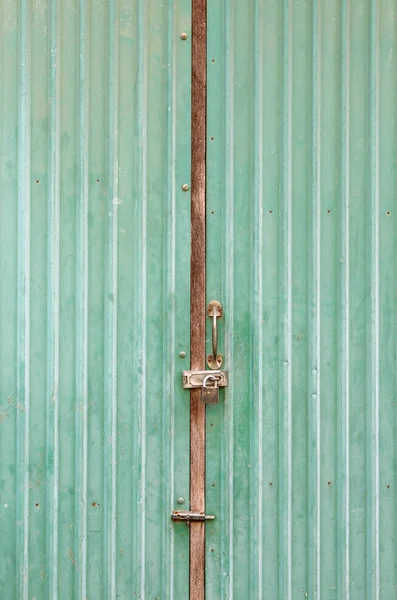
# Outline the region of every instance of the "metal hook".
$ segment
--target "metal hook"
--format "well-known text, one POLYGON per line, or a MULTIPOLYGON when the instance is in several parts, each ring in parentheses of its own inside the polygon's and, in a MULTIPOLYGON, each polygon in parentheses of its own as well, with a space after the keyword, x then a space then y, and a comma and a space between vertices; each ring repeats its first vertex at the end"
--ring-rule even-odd
POLYGON ((207 316, 212 318, 212 355, 207 355, 207 362, 208 366, 212 369, 218 369, 221 367, 223 360, 222 354, 217 354, 218 339, 217 322, 217 318, 221 318, 223 315, 223 307, 218 301, 214 300, 209 303, 207 310, 207 316))

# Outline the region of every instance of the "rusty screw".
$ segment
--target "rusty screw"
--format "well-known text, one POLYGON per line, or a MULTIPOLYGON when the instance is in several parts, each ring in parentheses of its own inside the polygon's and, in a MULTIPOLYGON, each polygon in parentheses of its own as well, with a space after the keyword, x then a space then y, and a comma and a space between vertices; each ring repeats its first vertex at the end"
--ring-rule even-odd
POLYGON ((181 33, 180 38, 181 36, 181 39, 185 41, 187 39, 188 35, 186 32, 182 32, 184 33, 181 33))

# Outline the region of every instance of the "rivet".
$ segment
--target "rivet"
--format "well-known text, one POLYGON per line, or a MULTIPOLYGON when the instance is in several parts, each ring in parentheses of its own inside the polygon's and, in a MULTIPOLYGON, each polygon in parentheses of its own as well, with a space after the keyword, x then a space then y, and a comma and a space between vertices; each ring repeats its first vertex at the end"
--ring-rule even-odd
POLYGON ((189 35, 185 32, 182 32, 180 36, 182 40, 186 40, 188 36, 189 35))
POLYGON ((184 504, 185 501, 183 497, 179 497, 177 500, 177 503, 181 505, 184 504))
POLYGON ((189 190, 189 185, 187 184, 183 184, 182 186, 182 190, 186 192, 187 191, 189 190))
POLYGON ((182 358, 182 359, 186 357, 186 353, 183 351, 182 350, 179 354, 180 358, 182 358))

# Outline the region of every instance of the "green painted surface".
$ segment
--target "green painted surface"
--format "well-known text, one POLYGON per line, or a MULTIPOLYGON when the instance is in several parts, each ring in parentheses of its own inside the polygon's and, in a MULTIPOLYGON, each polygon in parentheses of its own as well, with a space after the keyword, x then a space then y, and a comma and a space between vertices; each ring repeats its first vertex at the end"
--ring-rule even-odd
MULTIPOLYGON (((12 1, 2 0, 0 7, 0 122, 1 130, 0 223, 0 597, 9 599, 188 598, 188 528, 169 522, 178 497, 188 498, 189 406, 180 384, 180 371, 189 364, 189 293, 190 195, 180 189, 190 178, 190 1, 12 1)), ((207 408, 207 511, 218 518, 207 526, 207 599, 396 598, 396 362, 397 358, 396 135, 396 8, 393 2, 346 0, 319 1, 212 0, 208 9, 208 298, 221 300, 226 314, 219 327, 231 383, 218 406, 207 408)))
POLYGON ((2 1, 0 7, 0 78, 1 173, 0 194, 0 457, 0 597, 12 600, 45 599, 188 598, 188 529, 171 523, 170 515, 178 497, 188 498, 189 404, 180 384, 180 371, 189 364, 189 286, 190 194, 180 189, 190 178, 190 41, 180 40, 180 31, 190 32, 190 2, 129 0, 53 1, 2 1))
POLYGON ((397 319, 396 172, 397 41, 395 3, 372 0, 293 1, 253 0, 247 4, 231 0, 213 0, 208 8, 208 157, 207 184, 208 300, 215 298, 224 305, 221 349, 225 351, 225 367, 230 371, 230 385, 221 404, 207 409, 207 512, 218 517, 207 528, 206 600, 233 599, 396 599, 396 488, 396 323, 397 319))

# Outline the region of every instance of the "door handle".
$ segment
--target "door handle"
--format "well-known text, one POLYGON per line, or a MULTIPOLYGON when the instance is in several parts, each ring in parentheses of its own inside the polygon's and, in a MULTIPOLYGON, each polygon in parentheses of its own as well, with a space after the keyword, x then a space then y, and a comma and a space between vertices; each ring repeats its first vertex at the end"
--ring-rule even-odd
POLYGON ((218 369, 222 366, 223 358, 222 354, 218 354, 218 338, 217 319, 222 318, 223 314, 223 307, 218 301, 214 300, 208 304, 207 311, 207 316, 212 319, 212 354, 207 355, 207 363, 210 369, 218 369))

